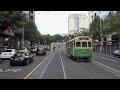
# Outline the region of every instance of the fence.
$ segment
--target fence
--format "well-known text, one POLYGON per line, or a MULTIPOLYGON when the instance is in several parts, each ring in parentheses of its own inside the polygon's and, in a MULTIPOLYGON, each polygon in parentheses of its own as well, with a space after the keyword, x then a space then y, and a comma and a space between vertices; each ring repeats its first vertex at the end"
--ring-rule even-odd
MULTIPOLYGON (((114 51, 119 49, 120 47, 119 46, 119 42, 112 42, 111 45, 107 45, 106 43, 103 44, 102 49, 102 53, 105 54, 112 54, 114 51)), ((100 44, 96 45, 93 46, 93 51, 96 52, 100 52, 100 44)))

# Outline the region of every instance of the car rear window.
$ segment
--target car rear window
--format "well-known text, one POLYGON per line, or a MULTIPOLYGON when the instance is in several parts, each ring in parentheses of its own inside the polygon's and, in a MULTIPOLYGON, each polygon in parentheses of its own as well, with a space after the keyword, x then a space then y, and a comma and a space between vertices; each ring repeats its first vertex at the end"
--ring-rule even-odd
POLYGON ((19 57, 23 55, 23 53, 17 53, 18 58, 19 57))
POLYGON ((3 52, 12 52, 12 50, 6 50, 3 52))

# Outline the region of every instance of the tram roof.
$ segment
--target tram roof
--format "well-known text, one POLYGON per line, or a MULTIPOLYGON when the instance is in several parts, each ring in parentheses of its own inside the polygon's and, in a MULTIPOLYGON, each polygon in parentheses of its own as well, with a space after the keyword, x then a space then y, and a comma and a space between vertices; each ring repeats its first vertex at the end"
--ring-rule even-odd
POLYGON ((88 36, 79 36, 75 37, 67 42, 70 42, 74 40, 78 40, 79 42, 81 37, 81 42, 82 41, 89 40, 93 40, 88 36), (82 40, 83 37, 85 39, 82 40))

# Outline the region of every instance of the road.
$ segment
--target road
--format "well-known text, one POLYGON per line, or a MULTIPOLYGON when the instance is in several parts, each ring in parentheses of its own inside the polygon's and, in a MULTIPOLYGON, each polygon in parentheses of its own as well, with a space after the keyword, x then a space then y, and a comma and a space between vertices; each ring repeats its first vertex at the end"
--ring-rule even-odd
POLYGON ((120 79, 120 58, 118 58, 111 56, 97 53, 93 53, 92 62, 76 62, 74 61, 66 55, 65 48, 62 46, 59 47, 55 49, 55 50, 51 52, 47 52, 47 55, 45 56, 34 56, 34 60, 33 63, 32 63, 27 66, 10 66, 9 64, 9 60, 5 61, 1 61, 0 64, 0 79, 120 79))

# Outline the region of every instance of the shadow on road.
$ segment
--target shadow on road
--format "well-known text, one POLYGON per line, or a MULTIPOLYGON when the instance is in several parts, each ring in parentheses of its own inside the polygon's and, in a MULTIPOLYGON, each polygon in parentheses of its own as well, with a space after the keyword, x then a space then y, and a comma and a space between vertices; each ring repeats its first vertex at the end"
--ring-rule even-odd
POLYGON ((8 60, 0 60, 0 64, 4 64, 5 63, 10 61, 8 60))

